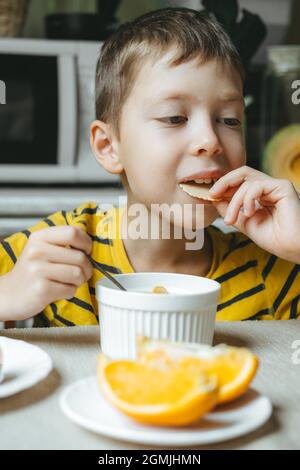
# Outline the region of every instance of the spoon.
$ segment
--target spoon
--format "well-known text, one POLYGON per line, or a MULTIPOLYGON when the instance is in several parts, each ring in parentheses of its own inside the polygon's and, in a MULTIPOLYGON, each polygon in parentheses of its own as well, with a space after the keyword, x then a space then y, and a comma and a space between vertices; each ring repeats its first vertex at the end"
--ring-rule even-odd
MULTIPOLYGON (((87 255, 83 250, 78 250, 83 252, 88 258, 92 265, 96 268, 107 278, 119 288, 121 290, 126 291, 128 290, 124 287, 112 276, 103 268, 102 269, 101 265, 92 259, 91 255, 87 255)), ((66 245, 66 247, 70 248, 74 248, 72 246, 68 245, 66 245)))
POLYGON ((119 288, 120 290, 127 291, 127 289, 123 286, 111 275, 96 262, 88 255, 88 257, 93 266, 94 266, 107 278, 119 288))

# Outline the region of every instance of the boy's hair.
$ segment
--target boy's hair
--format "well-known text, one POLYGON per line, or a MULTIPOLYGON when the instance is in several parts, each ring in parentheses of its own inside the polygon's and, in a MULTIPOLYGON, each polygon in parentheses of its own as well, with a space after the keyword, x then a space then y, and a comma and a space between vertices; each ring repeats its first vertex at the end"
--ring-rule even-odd
POLYGON ((165 8, 146 13, 130 22, 121 25, 108 39, 103 45, 97 65, 96 80, 96 118, 110 124, 115 135, 120 139, 120 124, 122 108, 131 91, 138 72, 143 64, 150 60, 156 60, 173 47, 175 48, 175 54, 169 62, 170 66, 175 66, 193 59, 198 58, 200 64, 215 58, 227 62, 237 70, 243 82, 244 76, 244 70, 238 52, 227 34, 218 22, 209 18, 196 10, 185 8, 165 8))

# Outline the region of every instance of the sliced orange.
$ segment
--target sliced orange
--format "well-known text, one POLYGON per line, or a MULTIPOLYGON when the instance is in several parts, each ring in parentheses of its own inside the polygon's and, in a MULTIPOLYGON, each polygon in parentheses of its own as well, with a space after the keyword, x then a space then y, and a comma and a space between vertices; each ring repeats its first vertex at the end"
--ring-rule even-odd
POLYGON ((107 399, 118 409, 130 417, 145 424, 164 426, 184 426, 195 422, 218 403, 218 394, 217 377, 205 374, 199 366, 197 362, 186 367, 185 363, 165 357, 149 361, 109 360, 101 353, 97 366, 97 374, 100 387, 107 399))
POLYGON ((258 365, 258 358, 249 350, 245 348, 227 346, 222 344, 214 347, 192 343, 174 343, 166 341, 152 341, 146 338, 139 338, 139 360, 143 360, 149 362, 152 360, 157 361, 159 357, 181 358, 181 365, 187 369, 190 368, 197 369, 197 366, 208 375, 212 374, 218 376, 219 394, 219 398, 218 403, 226 403, 239 397, 246 392, 256 372, 258 365))

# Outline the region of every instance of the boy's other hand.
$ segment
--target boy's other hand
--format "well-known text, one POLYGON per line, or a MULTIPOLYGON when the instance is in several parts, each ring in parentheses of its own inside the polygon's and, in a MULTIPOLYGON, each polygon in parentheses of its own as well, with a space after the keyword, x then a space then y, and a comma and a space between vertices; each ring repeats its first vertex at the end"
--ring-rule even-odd
POLYGON ((1 294, 7 299, 7 320, 23 320, 39 313, 48 305, 57 300, 64 299, 70 299, 75 295, 76 289, 91 278, 93 270, 87 255, 91 255, 92 247, 92 240, 80 227, 64 226, 58 226, 40 230, 31 234, 23 251, 12 270, 0 279, 1 294))
POLYGON ((299 197, 293 185, 289 180, 273 178, 259 171, 247 166, 243 166, 228 173, 219 179, 210 190, 211 194, 216 197, 223 196, 232 196, 229 202, 224 200, 213 203, 219 213, 224 219, 225 223, 232 225, 251 239, 259 246, 265 250, 279 257, 295 263, 300 263, 300 202, 299 197))

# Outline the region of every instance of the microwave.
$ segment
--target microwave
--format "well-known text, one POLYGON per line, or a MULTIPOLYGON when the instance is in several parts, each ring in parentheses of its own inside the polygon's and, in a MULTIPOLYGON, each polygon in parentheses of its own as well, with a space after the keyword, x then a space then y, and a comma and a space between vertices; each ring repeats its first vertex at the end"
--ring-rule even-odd
POLYGON ((61 183, 114 183, 119 181, 118 176, 106 172, 97 162, 90 149, 89 136, 89 125, 95 117, 95 76, 97 59, 102 44, 97 42, 27 39, 0 39, 0 79, 2 94, 5 90, 5 99, 0 100, 0 185, 4 183, 32 183, 36 184, 61 183))

